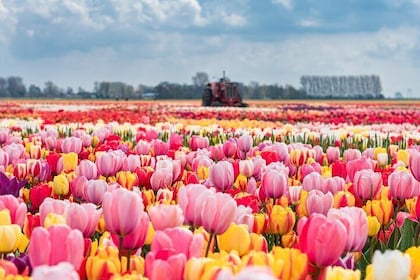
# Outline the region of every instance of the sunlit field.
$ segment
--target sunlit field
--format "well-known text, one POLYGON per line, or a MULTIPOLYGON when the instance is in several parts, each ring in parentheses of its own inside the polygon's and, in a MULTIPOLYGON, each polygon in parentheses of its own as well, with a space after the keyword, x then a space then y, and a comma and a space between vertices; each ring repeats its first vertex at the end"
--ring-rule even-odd
POLYGON ((64 279, 420 279, 420 101, 402 101, 246 100, 247 108, 217 107, 202 107, 199 100, 178 101, 2 100, 0 106, 0 279, 51 279, 57 275, 64 279), (396 262, 399 270, 386 270, 396 262))

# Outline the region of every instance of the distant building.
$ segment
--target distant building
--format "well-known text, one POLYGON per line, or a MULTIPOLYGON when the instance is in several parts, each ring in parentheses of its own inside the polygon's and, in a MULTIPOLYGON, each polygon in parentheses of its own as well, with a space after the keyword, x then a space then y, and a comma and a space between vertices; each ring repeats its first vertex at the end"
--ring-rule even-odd
POLYGON ((158 94, 158 93, 151 92, 147 92, 145 93, 144 93, 142 97, 143 97, 143 99, 151 100, 155 100, 157 98, 158 94))
POLYGON ((301 76, 301 83, 307 94, 310 96, 322 98, 382 98, 382 88, 379 76, 375 75, 362 75, 358 76, 301 76))

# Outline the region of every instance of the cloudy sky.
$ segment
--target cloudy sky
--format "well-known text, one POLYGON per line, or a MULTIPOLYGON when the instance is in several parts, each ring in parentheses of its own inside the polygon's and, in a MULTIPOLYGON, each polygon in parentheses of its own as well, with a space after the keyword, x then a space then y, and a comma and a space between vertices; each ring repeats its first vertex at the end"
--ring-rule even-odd
POLYGON ((264 84, 272 84, 300 86, 301 75, 351 75, 380 74, 384 95, 392 97, 397 90, 407 96, 420 97, 420 0, 0 0, 0 77, 21 76, 28 87, 32 83, 44 88, 45 81, 52 81, 62 88, 71 87, 92 90, 96 81, 122 81, 136 86, 140 84, 155 85, 162 81, 190 84, 195 73, 199 71, 207 72, 211 78, 220 78, 223 69, 231 79, 247 84, 254 81, 264 84))

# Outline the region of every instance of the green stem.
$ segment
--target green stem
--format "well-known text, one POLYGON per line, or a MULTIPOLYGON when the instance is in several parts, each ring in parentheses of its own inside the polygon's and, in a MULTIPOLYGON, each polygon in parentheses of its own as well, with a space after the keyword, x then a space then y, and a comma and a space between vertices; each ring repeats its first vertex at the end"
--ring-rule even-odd
POLYGON ((122 260, 122 252, 123 240, 123 236, 119 236, 119 249, 118 247, 119 251, 119 259, 121 263, 122 260))
POLYGON ((206 250, 205 257, 208 257, 209 250, 212 242, 213 240, 214 234, 210 233, 210 235, 206 250))
POLYGON ((131 254, 131 250, 127 250, 127 272, 130 273, 130 267, 131 263, 130 262, 131 254))
POLYGON ((417 224, 415 234, 414 245, 417 246, 419 245, 419 241, 420 229, 420 224, 417 224))

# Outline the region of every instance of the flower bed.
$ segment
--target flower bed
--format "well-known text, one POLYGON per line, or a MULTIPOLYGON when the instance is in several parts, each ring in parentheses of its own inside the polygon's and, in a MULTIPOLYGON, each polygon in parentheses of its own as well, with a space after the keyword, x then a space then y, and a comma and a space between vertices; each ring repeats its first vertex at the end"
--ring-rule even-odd
POLYGON ((57 105, 7 101, 0 106, 0 207, 0 276, 9 279, 147 279, 406 279, 419 277, 420 193, 420 108, 418 104, 364 103, 360 105, 343 103, 303 104, 251 104, 250 108, 202 108, 195 104, 124 102, 100 102, 76 106, 62 102, 57 105))

